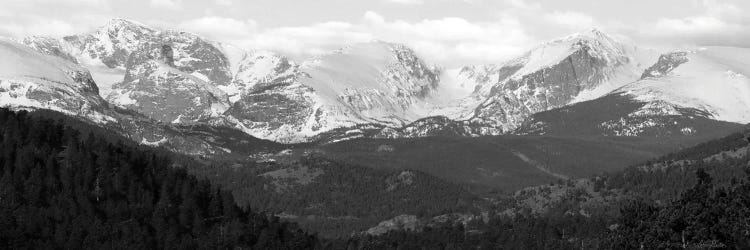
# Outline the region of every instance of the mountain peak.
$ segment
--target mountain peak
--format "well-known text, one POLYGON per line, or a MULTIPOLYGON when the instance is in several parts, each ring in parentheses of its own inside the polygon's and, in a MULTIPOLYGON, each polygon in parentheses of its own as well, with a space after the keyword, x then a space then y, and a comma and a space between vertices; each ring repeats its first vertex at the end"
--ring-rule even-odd
POLYGON ((590 41, 597 41, 609 43, 613 43, 618 42, 613 37, 606 33, 596 28, 592 28, 582 32, 574 33, 569 35, 552 41, 546 44, 557 43, 562 43, 572 41, 579 41, 583 40, 590 41))
POLYGON ((599 29, 597 28, 590 28, 586 33, 592 34, 597 36, 601 36, 608 37, 608 35, 599 29))
POLYGON ((374 49, 385 50, 394 50, 402 48, 406 48, 406 46, 402 44, 394 43, 381 40, 370 40, 372 41, 364 42, 352 43, 345 46, 339 49, 334 51, 334 53, 349 53, 364 50, 374 49))
POLYGON ((361 42, 351 43, 334 50, 314 56, 303 62, 302 65, 306 67, 319 64, 319 63, 333 59, 338 60, 342 57, 349 57, 345 60, 354 60, 361 61, 361 59, 366 59, 373 62, 387 62, 393 59, 397 55, 405 52, 408 54, 414 54, 410 48, 402 44, 388 42, 380 40, 373 40, 366 42, 361 42))
POLYGON ((130 25, 145 26, 145 25, 139 22, 133 20, 122 18, 112 18, 107 21, 105 26, 111 26, 130 25))
MULTIPOLYGON (((531 50, 524 55, 516 59, 510 60, 510 64, 525 64, 525 68, 535 70, 556 64, 563 60, 572 54, 583 49, 592 56, 607 61, 617 61, 626 56, 622 48, 622 44, 605 33, 595 28, 583 32, 575 33, 567 36, 549 41, 542 44, 531 50)), ((519 72, 526 72, 524 69, 519 72)))
POLYGON ((124 29, 133 30, 145 30, 151 32, 155 30, 142 23, 135 21, 127 19, 121 18, 112 18, 106 22, 103 26, 100 26, 98 30, 102 30, 115 31, 124 29))

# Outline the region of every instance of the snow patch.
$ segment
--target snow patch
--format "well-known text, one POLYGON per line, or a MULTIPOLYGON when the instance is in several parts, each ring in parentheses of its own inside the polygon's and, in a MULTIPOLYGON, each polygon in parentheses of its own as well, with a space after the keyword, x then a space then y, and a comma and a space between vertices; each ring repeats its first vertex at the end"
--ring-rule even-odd
MULTIPOLYGON (((738 58, 744 56, 750 56, 750 49, 740 48, 721 48, 721 56, 717 56, 713 53, 713 49, 710 47, 705 50, 691 54, 691 60, 674 69, 670 75, 657 78, 649 78, 629 84, 615 91, 618 93, 628 95, 638 101, 649 103, 665 103, 674 107, 698 109, 711 114, 710 118, 723 121, 742 123, 750 123, 750 79, 738 72, 749 71, 750 61, 746 58, 738 58)), ((665 112, 669 115, 675 111, 665 112)))
POLYGON ((155 147, 160 146, 168 141, 166 137, 164 137, 159 140, 153 142, 146 139, 147 138, 142 138, 140 144, 155 147))

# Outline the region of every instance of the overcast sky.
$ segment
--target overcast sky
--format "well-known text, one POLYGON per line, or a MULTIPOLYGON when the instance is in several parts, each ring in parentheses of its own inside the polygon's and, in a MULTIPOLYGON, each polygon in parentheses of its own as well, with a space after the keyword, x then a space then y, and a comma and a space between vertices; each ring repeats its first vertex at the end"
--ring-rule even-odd
POLYGON ((649 46, 725 45, 750 47, 750 0, 490 0, 253 0, 249 1, 229 0, 0 0, 0 36, 18 37, 28 35, 43 35, 60 36, 91 31, 111 18, 120 17, 135 20, 153 27, 179 29, 193 32, 215 40, 227 42, 249 49, 267 49, 276 51, 298 59, 340 47, 347 43, 364 42, 376 39, 407 44, 430 61, 447 66, 498 62, 518 54, 540 42, 596 27, 605 32, 649 46))

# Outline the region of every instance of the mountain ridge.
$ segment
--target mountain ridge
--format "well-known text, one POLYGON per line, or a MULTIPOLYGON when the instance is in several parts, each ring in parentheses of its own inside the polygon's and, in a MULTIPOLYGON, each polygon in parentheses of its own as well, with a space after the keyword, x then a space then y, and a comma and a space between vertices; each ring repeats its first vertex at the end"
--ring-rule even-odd
MULTIPOLYGON (((21 41, 42 53, 60 57, 88 68, 102 94, 110 103, 137 111, 159 121, 184 125, 197 123, 238 129, 253 136, 285 143, 309 142, 357 127, 363 127, 373 131, 360 133, 359 137, 376 136, 390 138, 444 135, 446 130, 455 135, 472 136, 510 134, 524 126, 524 122, 535 114, 603 97, 630 84, 662 69, 647 69, 659 62, 659 53, 617 40, 599 30, 594 29, 546 42, 520 56, 495 65, 466 66, 458 70, 447 70, 426 62, 407 46, 380 41, 352 44, 298 63, 273 52, 241 48, 203 38, 193 33, 171 30, 157 30, 140 23, 123 19, 113 19, 92 32, 55 39, 44 37, 29 37, 21 41)), ((347 134, 337 134, 330 138, 348 139, 347 134)))
POLYGON ((651 66, 645 71, 639 80, 629 83, 600 98, 587 102, 578 103, 558 109, 538 113, 530 117, 516 133, 521 134, 538 134, 559 133, 564 130, 574 134, 581 132, 617 136, 636 136, 644 134, 657 135, 710 133, 718 128, 750 123, 750 102, 747 98, 750 94, 750 80, 741 72, 734 71, 746 67, 739 58, 745 55, 750 55, 750 50, 739 48, 705 48, 695 51, 677 51, 665 53, 651 66), (724 60, 733 61, 733 64, 717 60, 715 53, 722 53, 724 60), (605 109, 609 111, 596 111, 605 109))

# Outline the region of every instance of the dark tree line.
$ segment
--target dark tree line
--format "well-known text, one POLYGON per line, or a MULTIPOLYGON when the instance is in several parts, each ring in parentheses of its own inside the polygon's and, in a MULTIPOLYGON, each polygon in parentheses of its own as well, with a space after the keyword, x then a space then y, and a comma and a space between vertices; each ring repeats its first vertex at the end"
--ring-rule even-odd
POLYGON ((418 249, 423 246, 429 249, 750 249, 750 164, 750 154, 737 154, 730 156, 722 152, 747 150, 748 142, 744 133, 737 133, 721 139, 705 143, 656 159, 648 164, 663 164, 653 169, 632 166, 624 171, 596 177, 592 181, 594 190, 619 196, 625 201, 602 205, 618 211, 614 213, 598 213, 585 216, 575 212, 580 208, 573 199, 556 204, 545 213, 538 215, 521 213, 514 216, 497 216, 488 223, 477 223, 473 225, 446 225, 429 228, 419 232, 391 232, 378 237, 366 236, 352 238, 341 244, 353 249, 418 249))
POLYGON ((697 184, 686 191, 677 199, 666 205, 660 206, 644 200, 634 200, 621 207, 621 215, 615 218, 611 218, 573 214, 561 214, 541 216, 519 215, 512 217, 502 216, 496 217, 488 222, 465 226, 460 224, 454 225, 449 224, 431 227, 418 232, 406 231, 393 231, 380 236, 359 236, 338 243, 341 248, 356 249, 750 249, 750 182, 746 180, 736 182, 725 188, 715 186, 710 175, 700 169, 696 174, 697 184))
POLYGON ((402 214, 411 214, 422 218, 457 212, 461 213, 478 212, 474 205, 478 198, 459 186, 418 171, 381 170, 330 161, 322 158, 311 156, 289 165, 261 163, 263 164, 244 163, 242 167, 233 167, 225 164, 195 165, 188 171, 198 176, 204 176, 212 182, 228 190, 232 190, 239 204, 274 213, 285 213, 299 216, 296 220, 307 229, 323 234, 328 237, 340 237, 366 230, 380 222, 402 214), (301 169, 320 173, 307 183, 302 184, 293 179, 275 179, 261 174, 281 169, 301 169), (401 173, 408 173, 409 178, 402 180, 397 179, 401 173))
POLYGON ((701 169, 696 171, 697 183, 681 195, 679 199, 665 206, 659 206, 639 200, 634 201, 622 208, 622 214, 618 221, 617 228, 610 233, 608 241, 613 248, 626 249, 645 248, 672 249, 700 249, 715 248, 750 249, 750 183, 747 179, 740 182, 734 182, 728 187, 716 187, 711 176, 701 169))
POLYGON ((199 181, 177 167, 168 153, 136 147, 124 142, 116 136, 104 133, 92 133, 82 134, 62 120, 54 120, 35 116, 23 111, 17 113, 2 109, 0 115, 0 248, 9 249, 33 248, 38 249, 150 249, 157 248, 202 249, 243 248, 266 249, 298 249, 313 248, 318 243, 316 238, 298 229, 296 225, 282 222, 277 218, 238 207, 231 194, 214 188, 206 181, 199 181))

